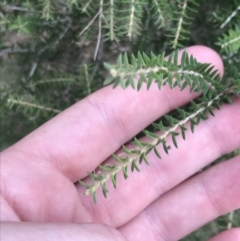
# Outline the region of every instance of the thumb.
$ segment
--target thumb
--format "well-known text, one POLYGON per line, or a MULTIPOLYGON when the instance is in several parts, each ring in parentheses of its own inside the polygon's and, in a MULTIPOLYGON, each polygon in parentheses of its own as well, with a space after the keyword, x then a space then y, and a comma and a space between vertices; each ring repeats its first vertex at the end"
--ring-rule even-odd
POLYGON ((58 241, 113 241, 127 241, 127 239, 123 237, 123 235, 115 229, 109 226, 100 224, 77 224, 55 223, 40 223, 6 222, 1 222, 1 240, 10 241, 58 241))

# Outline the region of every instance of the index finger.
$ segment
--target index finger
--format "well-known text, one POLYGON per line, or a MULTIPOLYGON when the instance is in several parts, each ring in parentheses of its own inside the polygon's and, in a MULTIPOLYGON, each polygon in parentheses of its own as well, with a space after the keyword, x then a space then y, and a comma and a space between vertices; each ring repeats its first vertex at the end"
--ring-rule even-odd
MULTIPOLYGON (((106 159, 122 145, 159 117, 177 107, 185 104, 197 96, 196 93, 191 93, 186 89, 181 91, 177 88, 171 89, 165 85, 160 92, 158 87, 153 85, 149 91, 143 88, 138 92, 130 88, 125 90, 118 88, 113 90, 111 85, 98 91, 67 109, 54 118, 43 125, 7 150, 10 151, 15 149, 31 153, 42 157, 53 165, 65 175, 74 182, 81 178, 85 177, 87 171, 92 171, 102 162, 106 159)), ((207 47, 199 46, 186 48, 187 53, 195 56, 199 62, 210 63, 223 74, 223 65, 221 60, 217 53, 207 47)), ((180 51, 180 56, 183 51, 180 51)))

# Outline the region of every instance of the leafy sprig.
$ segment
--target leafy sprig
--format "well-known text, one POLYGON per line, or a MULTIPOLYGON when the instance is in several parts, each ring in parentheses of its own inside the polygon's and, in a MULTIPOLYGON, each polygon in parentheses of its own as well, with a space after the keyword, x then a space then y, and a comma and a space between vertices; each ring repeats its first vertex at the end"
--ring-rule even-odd
POLYGON ((234 29, 230 29, 227 34, 224 34, 222 38, 220 38, 217 44, 221 46, 222 50, 228 54, 236 53, 239 50, 240 46, 240 24, 237 24, 234 29))
POLYGON ((152 16, 154 19, 154 24, 156 25, 158 29, 162 28, 166 28, 170 18, 171 13, 172 13, 170 9, 170 5, 168 1, 166 0, 153 0, 149 7, 150 8, 152 12, 152 16))
POLYGON ((192 56, 188 56, 186 52, 184 52, 181 58, 181 64, 178 64, 178 51, 174 51, 166 61, 164 53, 157 56, 152 53, 150 57, 143 53, 138 53, 137 58, 133 55, 131 55, 131 64, 126 54, 119 56, 116 66, 105 63, 105 67, 110 71, 111 76, 106 79, 105 84, 110 84, 114 79, 114 87, 119 85, 123 88, 130 87, 140 89, 145 82, 148 90, 155 81, 161 91, 162 86, 167 84, 172 88, 179 86, 182 91, 186 86, 190 86, 190 92, 194 91, 199 93, 203 90, 205 95, 209 94, 210 96, 219 91, 223 91, 223 86, 219 82, 220 78, 215 69, 213 72, 213 67, 208 64, 202 63, 198 63, 196 59, 192 56))
POLYGON ((17 109, 22 108, 22 112, 25 114, 30 115, 36 114, 37 112, 41 112, 43 116, 47 112, 48 115, 48 111, 49 112, 53 114, 57 114, 61 112, 61 110, 52 107, 46 106, 43 102, 43 100, 37 100, 33 97, 32 96, 30 100, 26 97, 24 98, 17 95, 10 95, 7 101, 10 109, 11 108, 16 107, 17 109))
POLYGON ((196 0, 177 0, 175 4, 172 3, 172 8, 171 8, 173 13, 171 18, 173 21, 173 26, 171 29, 171 34, 169 34, 169 35, 172 40, 168 42, 170 43, 173 49, 175 49, 178 47, 182 47, 181 41, 188 39, 188 35, 190 34, 189 26, 191 25, 193 18, 191 15, 197 11, 197 6, 198 8, 199 4, 196 0))
POLYGON ((237 16, 239 16, 240 7, 239 2, 238 0, 235 0, 230 3, 232 4, 225 4, 224 8, 221 4, 216 4, 210 13, 209 19, 212 24, 217 25, 215 26, 221 29, 225 29, 227 26, 235 24, 237 16))

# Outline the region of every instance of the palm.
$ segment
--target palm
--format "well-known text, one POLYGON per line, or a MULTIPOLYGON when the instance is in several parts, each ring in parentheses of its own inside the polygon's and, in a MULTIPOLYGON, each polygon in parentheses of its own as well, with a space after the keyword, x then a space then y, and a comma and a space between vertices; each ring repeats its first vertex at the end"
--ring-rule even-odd
MULTIPOLYGON (((100 192, 98 196, 98 204, 94 205, 91 198, 83 195, 84 190, 79 184, 75 184, 78 180, 86 178, 86 172, 94 169, 133 136, 150 123, 168 111, 187 102, 196 96, 187 92, 165 89, 161 92, 153 88, 149 91, 142 90, 138 93, 132 90, 113 90, 107 87, 73 106, 47 123, 18 143, 4 152, 2 156, 3 180, 2 196, 10 205, 21 220, 34 222, 101 223, 107 224, 117 229, 130 240, 165 240, 177 240, 214 218, 233 209, 239 208, 240 191, 239 186, 240 159, 236 158, 227 163, 222 164, 208 171, 182 182, 222 154, 238 148, 240 141, 240 126, 236 124, 240 122, 240 100, 233 106, 223 107, 221 112, 217 113, 215 118, 199 125, 195 135, 188 135, 188 142, 179 139, 179 150, 171 150, 171 156, 166 156, 160 161, 150 153, 151 166, 142 166, 141 173, 133 173, 127 182, 119 175, 117 191, 111 190, 109 197, 105 199, 100 192), (228 125, 221 133, 213 124, 228 125), (138 120, 132 122, 137 116, 138 120), (181 228, 175 229, 176 225, 181 228), (235 135, 235 139, 230 138, 235 135)), ((6 220, 18 220, 17 216, 7 210, 5 214, 6 220)), ((212 52, 212 61, 221 71, 222 65, 212 52)), ((205 60, 198 50, 189 50, 198 55, 201 62, 205 60)))

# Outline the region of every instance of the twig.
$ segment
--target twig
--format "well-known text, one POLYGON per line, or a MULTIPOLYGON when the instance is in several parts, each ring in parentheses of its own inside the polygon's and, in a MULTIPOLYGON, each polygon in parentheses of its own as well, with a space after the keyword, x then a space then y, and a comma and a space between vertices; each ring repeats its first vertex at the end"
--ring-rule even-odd
POLYGON ((37 62, 33 62, 32 65, 32 66, 29 73, 28 77, 31 78, 34 74, 38 65, 38 63, 37 62))
POLYGON ((64 37, 71 26, 72 21, 71 20, 70 18, 66 18, 68 19, 68 23, 66 27, 67 28, 64 28, 63 32, 61 32, 59 36, 54 42, 47 45, 46 45, 39 50, 37 55, 39 56, 44 52, 50 47, 53 45, 54 45, 58 44, 63 37, 64 37))
POLYGON ((68 23, 66 27, 60 34, 56 40, 52 43, 46 45, 39 49, 37 53, 37 58, 32 64, 32 66, 29 72, 28 77, 29 78, 31 78, 34 74, 37 68, 38 64, 39 57, 49 48, 54 45, 57 45, 61 40, 61 38, 62 40, 71 26, 72 22, 72 20, 68 17, 67 16, 68 23))
POLYGON ((9 5, 3 5, 3 9, 6 11, 22 11, 26 12, 29 10, 27 9, 22 7, 9 5))
POLYGON ((236 10, 232 12, 230 16, 228 16, 228 18, 224 21, 225 22, 221 24, 220 28, 224 28, 232 19, 237 13, 240 9, 240 5, 239 5, 236 10))
POLYGON ((28 49, 16 49, 9 48, 1 50, 0 51, 0 57, 4 55, 4 54, 13 53, 23 53, 32 52, 28 49))
POLYGON ((84 64, 83 68, 84 66, 84 72, 87 85, 87 90, 89 96, 91 93, 91 89, 89 75, 88 68, 86 64, 84 64))
POLYGON ((227 229, 231 229, 233 227, 233 223, 234 211, 233 211, 229 213, 229 217, 227 229))
POLYGON ((97 43, 94 55, 94 61, 95 61, 97 56, 100 44, 102 32, 102 18, 103 14, 102 16, 103 6, 103 0, 100 0, 100 4, 99 15, 99 31, 98 36, 97 43))
POLYGON ((98 16, 100 13, 100 11, 98 12, 97 13, 93 18, 87 25, 80 33, 79 36, 80 36, 91 26, 94 21, 98 16))

